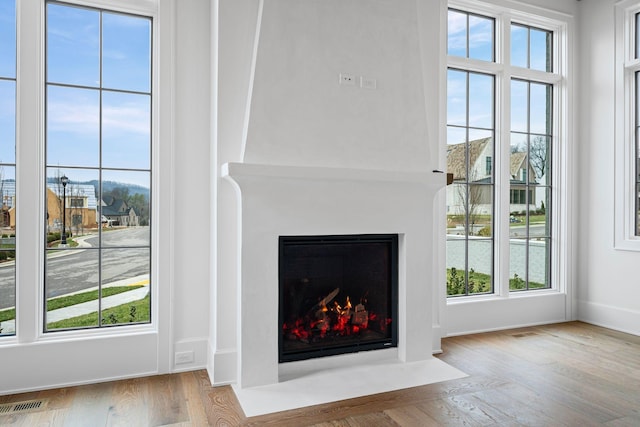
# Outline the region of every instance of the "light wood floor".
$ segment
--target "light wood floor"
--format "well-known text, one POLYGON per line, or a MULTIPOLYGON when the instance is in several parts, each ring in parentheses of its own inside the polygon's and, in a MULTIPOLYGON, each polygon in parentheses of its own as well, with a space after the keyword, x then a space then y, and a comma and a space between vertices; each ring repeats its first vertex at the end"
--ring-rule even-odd
POLYGON ((468 378, 248 419, 243 414, 230 387, 211 388, 205 371, 199 371, 0 397, 0 404, 35 399, 49 399, 45 409, 27 414, 0 416, 0 425, 39 426, 208 426, 268 425, 281 426, 434 426, 449 425, 508 426, 528 425, 543 426, 640 426, 640 337, 625 334, 577 322, 559 324, 444 339, 441 359, 467 373, 468 378))

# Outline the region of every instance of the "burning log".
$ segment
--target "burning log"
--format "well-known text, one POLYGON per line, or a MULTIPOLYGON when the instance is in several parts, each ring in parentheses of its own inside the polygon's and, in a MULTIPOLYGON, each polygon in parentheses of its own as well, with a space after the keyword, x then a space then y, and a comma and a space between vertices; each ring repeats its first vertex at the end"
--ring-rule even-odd
POLYGON ((351 320, 352 324, 365 328, 367 328, 368 324, 368 312, 365 308, 363 304, 358 304, 355 308, 355 312, 354 312, 351 320))

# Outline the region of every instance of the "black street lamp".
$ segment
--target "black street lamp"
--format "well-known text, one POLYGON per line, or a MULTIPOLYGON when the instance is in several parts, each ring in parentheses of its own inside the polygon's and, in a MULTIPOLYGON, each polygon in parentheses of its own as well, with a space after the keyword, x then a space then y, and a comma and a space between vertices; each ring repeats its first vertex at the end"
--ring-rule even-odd
POLYGON ((66 247, 67 243, 66 236, 66 209, 66 186, 70 180, 64 175, 60 178, 63 188, 63 198, 62 202, 63 206, 62 231, 61 246, 66 247))

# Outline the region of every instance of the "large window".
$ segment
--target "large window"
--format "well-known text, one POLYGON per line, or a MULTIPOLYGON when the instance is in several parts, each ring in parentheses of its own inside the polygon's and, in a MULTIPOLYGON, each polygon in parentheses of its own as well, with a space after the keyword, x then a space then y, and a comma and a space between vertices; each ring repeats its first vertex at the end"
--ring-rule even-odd
POLYGON ((636 0, 627 0, 616 3, 616 64, 621 64, 616 70, 616 152, 615 185, 615 244, 617 249, 640 250, 640 29, 640 3, 636 0))
POLYGON ((15 307, 16 303, 15 260, 15 204, 16 200, 15 187, 15 151, 16 129, 16 7, 15 0, 0 0, 0 193, 1 197, 0 216, 0 335, 15 335, 15 307))
POLYGON ((554 62, 558 60, 554 53, 554 26, 541 18, 532 23, 529 16, 520 16, 507 10, 498 13, 492 8, 478 9, 476 2, 467 9, 464 1, 448 11, 447 158, 447 171, 453 174, 453 183, 447 187, 447 296, 465 296, 552 288, 551 260, 554 188, 552 159, 556 142, 554 123, 557 114, 554 99, 561 77, 554 62))
POLYGON ((46 300, 44 330, 49 331, 76 328, 91 328, 150 322, 150 294, 151 248, 150 230, 151 166, 151 51, 151 19, 55 2, 46 2, 46 172, 45 192, 46 224, 45 290, 46 300))

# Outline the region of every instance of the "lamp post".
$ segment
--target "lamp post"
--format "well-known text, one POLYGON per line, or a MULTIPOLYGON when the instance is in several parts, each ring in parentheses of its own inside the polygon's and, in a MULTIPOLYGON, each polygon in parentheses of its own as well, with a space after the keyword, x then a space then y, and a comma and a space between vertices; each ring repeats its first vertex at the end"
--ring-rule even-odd
POLYGON ((62 202, 63 206, 62 217, 62 229, 61 246, 66 247, 67 243, 66 236, 66 198, 66 186, 70 180, 64 175, 59 179, 63 187, 63 198, 62 202))

